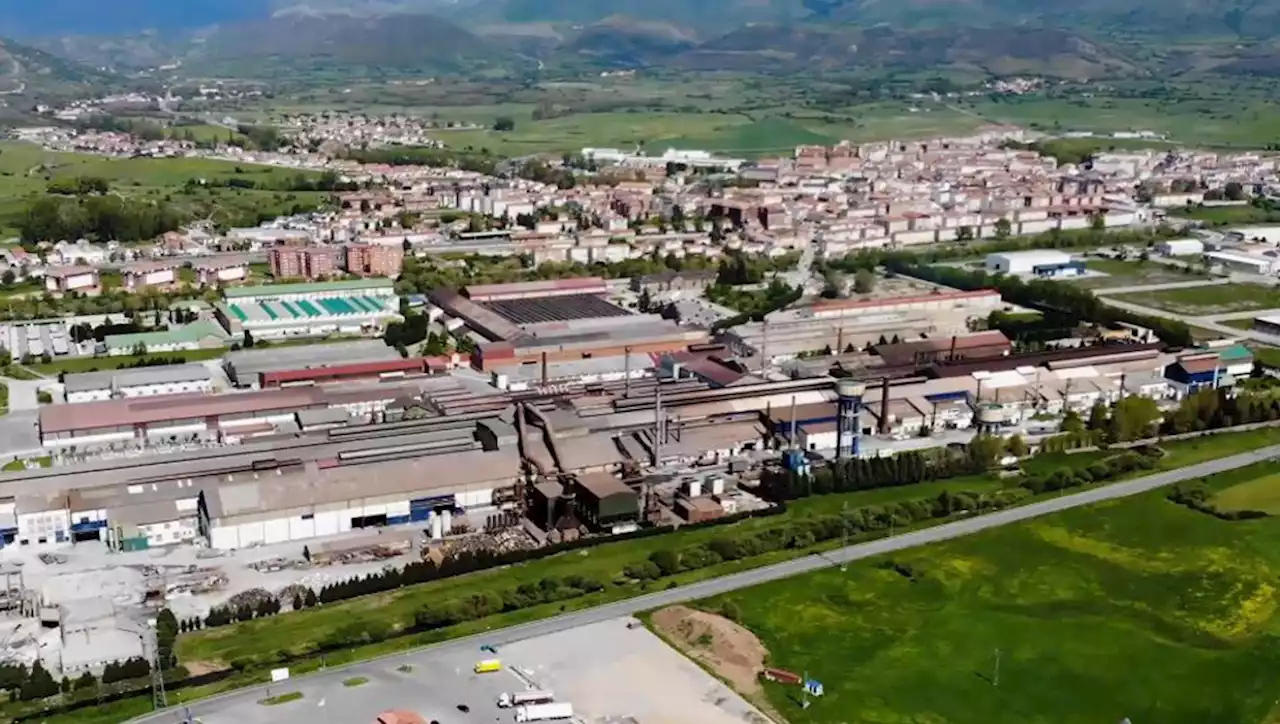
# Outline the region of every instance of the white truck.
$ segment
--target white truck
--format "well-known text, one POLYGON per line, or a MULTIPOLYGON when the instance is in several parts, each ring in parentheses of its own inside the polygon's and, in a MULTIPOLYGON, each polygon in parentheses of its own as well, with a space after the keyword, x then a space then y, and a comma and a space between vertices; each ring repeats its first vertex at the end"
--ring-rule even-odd
POLYGON ((571 703, 545 703, 516 708, 515 719, 516 723, 526 723, 569 720, 573 717, 573 709, 571 703))
POLYGON ((527 705, 548 703, 554 700, 554 693, 550 691, 538 690, 532 690, 513 693, 502 693, 497 700, 497 705, 501 708, 507 708, 515 706, 527 706, 527 705))

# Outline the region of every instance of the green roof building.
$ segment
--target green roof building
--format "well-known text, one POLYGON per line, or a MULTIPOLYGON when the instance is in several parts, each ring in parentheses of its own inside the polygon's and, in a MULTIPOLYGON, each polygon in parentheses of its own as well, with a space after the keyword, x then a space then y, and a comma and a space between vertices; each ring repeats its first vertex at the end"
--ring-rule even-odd
POLYGON ((209 320, 200 320, 191 324, 165 331, 147 332, 106 336, 104 342, 109 356, 132 354, 141 344, 148 353, 163 353, 187 350, 208 349, 227 347, 231 340, 230 335, 219 325, 209 320))

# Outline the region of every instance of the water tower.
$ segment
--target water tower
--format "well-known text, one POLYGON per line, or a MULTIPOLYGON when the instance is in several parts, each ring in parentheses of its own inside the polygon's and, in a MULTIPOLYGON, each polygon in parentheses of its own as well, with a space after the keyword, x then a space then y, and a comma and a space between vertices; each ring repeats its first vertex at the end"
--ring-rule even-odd
POLYGON ((850 379, 840 379, 836 384, 838 399, 837 444, 837 459, 845 459, 858 456, 859 452, 860 422, 859 416, 863 398, 866 388, 865 384, 850 379))

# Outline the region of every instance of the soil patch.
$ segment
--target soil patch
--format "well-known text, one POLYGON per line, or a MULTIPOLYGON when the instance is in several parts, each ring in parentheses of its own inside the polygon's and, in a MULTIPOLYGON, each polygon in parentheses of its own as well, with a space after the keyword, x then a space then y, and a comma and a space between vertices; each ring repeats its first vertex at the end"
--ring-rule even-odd
POLYGON ((652 626, 687 655, 705 665, 743 695, 753 698, 762 693, 759 677, 769 652, 756 636, 744 627, 723 617, 683 606, 672 606, 655 612, 651 618, 652 626))
POLYGON ((226 669, 226 666, 206 661, 198 661, 182 662, 183 667, 187 669, 188 673, 192 676, 198 676, 226 669))

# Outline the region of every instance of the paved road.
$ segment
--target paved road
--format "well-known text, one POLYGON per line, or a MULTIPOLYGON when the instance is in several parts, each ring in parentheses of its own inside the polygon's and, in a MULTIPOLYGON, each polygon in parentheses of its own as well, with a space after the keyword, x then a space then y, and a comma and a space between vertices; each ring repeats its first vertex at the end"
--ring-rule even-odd
MULTIPOLYGON (((709 597, 886 553, 970 535, 985 530, 1095 503, 1132 496, 1177 483, 1280 457, 1280 446, 1274 446, 1106 486, 1024 506, 969 518, 929 528, 717 578, 674 589, 660 591, 574 613, 447 642, 413 652, 397 654, 372 661, 331 669, 301 678, 310 689, 338 686, 342 680, 365 670, 371 672, 429 653, 452 654, 465 650, 475 653, 481 643, 501 645, 620 617, 655 608, 709 597)), ((192 704, 189 711, 197 718, 265 697, 265 685, 233 692, 192 704)), ((137 724, 172 724, 183 721, 183 711, 171 709, 132 720, 137 724)))

